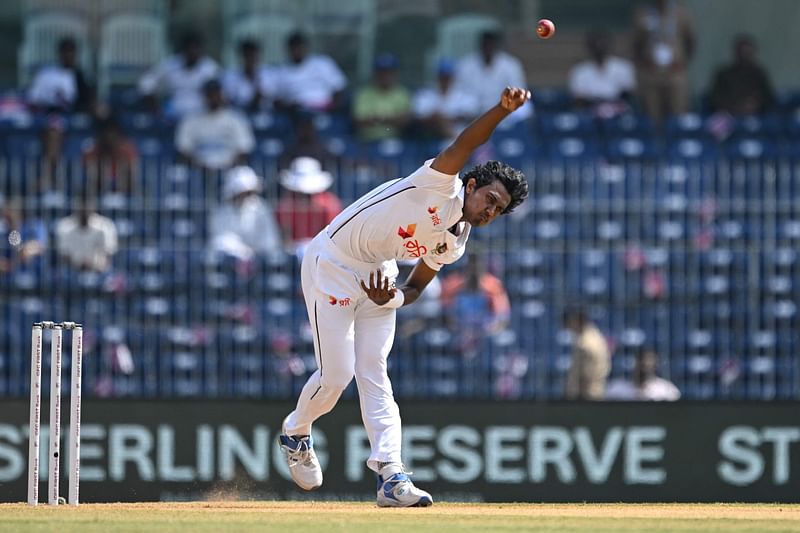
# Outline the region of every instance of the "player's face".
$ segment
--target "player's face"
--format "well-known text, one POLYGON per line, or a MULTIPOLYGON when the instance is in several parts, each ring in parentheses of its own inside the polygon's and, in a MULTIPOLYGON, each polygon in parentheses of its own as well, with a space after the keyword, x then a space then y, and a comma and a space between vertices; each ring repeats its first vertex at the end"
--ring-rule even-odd
POLYGON ((496 180, 477 189, 475 180, 472 178, 467 182, 466 189, 465 202, 463 212, 464 220, 468 222, 473 226, 484 226, 494 221, 497 217, 501 215, 511 202, 511 197, 500 180, 496 180))

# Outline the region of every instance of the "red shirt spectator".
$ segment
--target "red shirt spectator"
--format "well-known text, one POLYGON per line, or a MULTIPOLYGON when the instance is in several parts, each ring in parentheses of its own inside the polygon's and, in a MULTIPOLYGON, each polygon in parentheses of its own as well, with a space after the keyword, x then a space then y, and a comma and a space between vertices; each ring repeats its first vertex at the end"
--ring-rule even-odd
POLYGON ((89 190, 99 193, 111 191, 117 192, 130 193, 136 189, 136 172, 139 155, 135 144, 126 138, 118 124, 112 119, 105 119, 98 124, 96 137, 93 141, 84 151, 82 155, 84 165, 87 171, 87 177, 89 181, 89 190))
POLYGON ((342 209, 341 201, 334 193, 326 191, 334 181, 329 172, 323 171, 318 160, 310 157, 298 157, 292 161, 290 168, 281 172, 281 182, 287 191, 278 202, 276 212, 279 224, 289 242, 296 248, 301 248, 329 224, 342 209))

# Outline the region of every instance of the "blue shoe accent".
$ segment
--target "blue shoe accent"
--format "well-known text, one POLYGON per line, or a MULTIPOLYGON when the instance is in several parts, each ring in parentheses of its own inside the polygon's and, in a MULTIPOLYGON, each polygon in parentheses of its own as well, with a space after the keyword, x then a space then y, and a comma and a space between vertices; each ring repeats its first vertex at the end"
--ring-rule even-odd
POLYGON ((382 486, 384 496, 388 498, 393 500, 398 501, 397 497, 394 495, 393 490, 396 484, 400 482, 406 481, 410 481, 409 477, 405 472, 400 472, 393 475, 386 479, 382 486))
POLYGON ((305 450, 309 449, 313 449, 313 439, 310 435, 305 437, 300 438, 283 434, 279 435, 280 444, 289 448, 296 451, 296 450, 301 449, 305 450))

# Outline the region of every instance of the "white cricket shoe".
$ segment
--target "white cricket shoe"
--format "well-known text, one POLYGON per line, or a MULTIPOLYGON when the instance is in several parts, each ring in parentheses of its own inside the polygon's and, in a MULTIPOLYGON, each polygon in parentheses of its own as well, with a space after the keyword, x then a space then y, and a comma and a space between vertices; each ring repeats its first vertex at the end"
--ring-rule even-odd
POLYGON ((380 507, 424 507, 431 506, 433 502, 431 495, 427 492, 414 486, 407 472, 401 471, 388 476, 384 479, 382 475, 378 475, 377 505, 380 507))
POLYGON ((287 435, 284 427, 283 434, 279 435, 279 445, 285 454, 291 476, 297 485, 305 490, 313 490, 318 488, 322 485, 323 479, 322 470, 319 461, 313 448, 313 440, 311 436, 291 436, 287 435))

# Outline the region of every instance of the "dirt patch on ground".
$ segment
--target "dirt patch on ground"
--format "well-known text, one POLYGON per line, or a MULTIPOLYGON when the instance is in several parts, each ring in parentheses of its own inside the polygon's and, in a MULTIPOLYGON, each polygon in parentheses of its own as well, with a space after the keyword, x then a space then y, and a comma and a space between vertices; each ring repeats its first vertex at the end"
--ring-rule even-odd
MULTIPOLYGON (((128 511, 134 513, 165 512, 224 513, 282 513, 295 515, 323 513, 333 515, 368 515, 391 512, 400 513, 418 512, 430 517, 456 514, 461 517, 472 516, 495 516, 541 518, 549 517, 600 518, 687 519, 781 520, 800 522, 800 505, 780 504, 513 504, 481 504, 437 503, 433 507, 424 509, 380 509, 370 503, 324 502, 194 502, 180 503, 82 504, 79 509, 116 514, 128 511)), ((0 515, 5 510, 24 508, 25 504, 2 504, 0 508, 0 515)))

